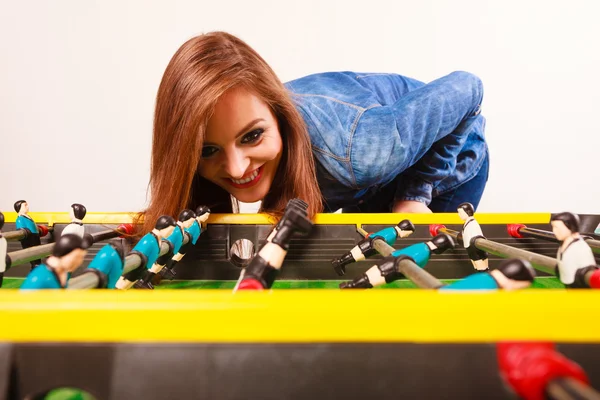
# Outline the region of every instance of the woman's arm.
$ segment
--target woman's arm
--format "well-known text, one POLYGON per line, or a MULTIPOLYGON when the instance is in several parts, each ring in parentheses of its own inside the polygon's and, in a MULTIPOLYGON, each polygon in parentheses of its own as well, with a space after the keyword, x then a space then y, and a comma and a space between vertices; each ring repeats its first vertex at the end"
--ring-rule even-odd
POLYGON ((423 202, 410 200, 399 200, 394 202, 392 209, 392 213, 433 213, 423 202))

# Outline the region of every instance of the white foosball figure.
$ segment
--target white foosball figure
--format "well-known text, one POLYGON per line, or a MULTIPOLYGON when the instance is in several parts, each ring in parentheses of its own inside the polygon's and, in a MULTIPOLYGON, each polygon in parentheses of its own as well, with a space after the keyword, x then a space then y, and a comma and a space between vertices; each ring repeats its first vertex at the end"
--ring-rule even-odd
POLYGON ((562 212, 551 217, 552 232, 561 243, 557 253, 557 262, 556 274, 564 285, 571 287, 585 287, 583 281, 583 277, 588 270, 597 268, 594 256, 592 250, 579 233, 579 217, 573 213, 567 212, 562 212))
POLYGON ((480 225, 474 218, 474 207, 469 203, 462 203, 457 208, 458 216, 465 222, 462 229, 462 235, 463 245, 466 249, 474 268, 478 271, 486 271, 489 269, 488 264, 488 257, 487 252, 477 248, 474 243, 477 238, 484 238, 480 225))
POLYGON ((82 221, 85 216, 87 212, 86 208, 82 205, 77 203, 71 204, 70 216, 72 222, 65 227, 62 232, 62 235, 73 234, 83 238, 85 233, 85 228, 82 221))

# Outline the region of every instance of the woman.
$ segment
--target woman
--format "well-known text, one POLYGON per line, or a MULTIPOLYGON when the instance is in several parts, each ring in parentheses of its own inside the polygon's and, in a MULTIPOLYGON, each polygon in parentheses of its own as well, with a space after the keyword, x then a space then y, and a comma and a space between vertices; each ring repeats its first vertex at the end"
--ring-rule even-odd
POLYGON ((224 32, 214 32, 192 38, 178 50, 167 67, 158 91, 154 125, 150 186, 151 198, 146 214, 146 232, 161 214, 177 215, 181 209, 207 205, 215 212, 231 212, 230 195, 242 202, 262 201, 262 211, 279 215, 290 198, 299 197, 309 203, 309 215, 341 209, 369 212, 455 212, 458 204, 467 201, 477 206, 487 179, 487 147, 484 137, 485 119, 479 114, 483 92, 480 80, 469 73, 457 72, 427 84, 395 74, 359 74, 351 72, 327 73, 308 76, 283 85, 263 59, 242 40, 224 32))

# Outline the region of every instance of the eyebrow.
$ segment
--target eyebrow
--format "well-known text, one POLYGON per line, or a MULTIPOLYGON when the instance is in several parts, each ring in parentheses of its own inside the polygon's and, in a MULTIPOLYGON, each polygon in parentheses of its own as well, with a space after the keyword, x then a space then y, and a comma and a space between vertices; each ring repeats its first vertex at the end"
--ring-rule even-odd
MULTIPOLYGON (((253 126, 259 122, 264 121, 266 120, 263 118, 257 118, 253 120, 252 120, 241 129, 237 135, 236 133, 235 139, 239 138, 241 136, 246 133, 253 126)), ((208 142, 204 142, 204 145, 213 145, 213 143, 208 142)))

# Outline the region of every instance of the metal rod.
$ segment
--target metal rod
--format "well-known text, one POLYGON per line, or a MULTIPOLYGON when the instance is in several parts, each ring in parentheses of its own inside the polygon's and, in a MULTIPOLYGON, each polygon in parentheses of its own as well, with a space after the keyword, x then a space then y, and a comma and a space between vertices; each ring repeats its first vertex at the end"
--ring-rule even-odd
MULTIPOLYGON (((532 228, 525 227, 518 230, 519 234, 524 236, 537 238, 554 242, 559 242, 553 232, 532 228)), ((588 237, 582 234, 582 237, 590 247, 594 253, 600 254, 600 240, 595 240, 594 238, 588 237)))
MULTIPOLYGON (((50 243, 42 245, 36 246, 8 253, 8 257, 10 258, 10 266, 7 270, 13 267, 35 260, 41 259, 51 254, 55 243, 50 243)), ((111 230, 103 231, 91 234, 95 244, 98 241, 117 237, 123 234, 123 232, 117 229, 118 230, 111 230)))
POLYGON ((5 268, 8 270, 16 266, 23 264, 46 257, 51 253, 55 243, 50 243, 41 245, 20 250, 12 252, 7 254, 11 261, 10 267, 5 268))
POLYGON ((533 228, 523 227, 518 229, 519 235, 526 236, 554 242, 560 242, 556 238, 553 232, 533 228))
POLYGON ((600 240, 590 239, 592 238, 586 238, 584 235, 584 240, 585 238, 586 242, 590 247, 594 253, 600 254, 600 240))
MULTIPOLYGON (((19 241, 23 239, 27 236, 27 230, 23 229, 13 231, 3 232, 0 234, 8 241, 19 241)), ((48 233, 53 232, 54 230, 53 226, 47 226, 43 225, 48 230, 44 234, 40 234, 40 237, 44 237, 48 233)), ((38 227, 43 226, 38 224, 38 227)), ((43 228, 39 228, 37 229, 41 229, 43 228)))
POLYGON ((13 241, 22 240, 26 235, 27 234, 25 229, 20 229, 15 231, 3 232, 2 235, 7 241, 13 241))
MULTIPOLYGON (((99 283, 99 279, 96 274, 84 273, 69 280, 68 289, 89 289, 98 287, 99 283)), ((123 275, 137 268, 141 265, 142 259, 136 254, 130 254, 125 257, 124 262, 123 275)), ((167 243, 161 240, 159 256, 163 255, 169 251, 169 247, 167 243)), ((189 239, 188 235, 184 235, 182 246, 188 243, 189 239)), ((152 266, 147 266, 145 267, 149 268, 152 266)))
POLYGON ((368 232, 361 227, 357 226, 357 231, 362 237, 363 235, 363 238, 368 236, 369 234, 368 232))
POLYGON ((600 234, 596 233, 585 232, 581 232, 579 233, 583 236, 587 236, 591 238, 596 240, 600 240, 600 234))
MULTIPOLYGON (((541 255, 495 242, 482 238, 477 238, 474 243, 476 247, 487 252, 503 258, 519 258, 530 262, 533 268, 540 271, 554 275, 555 275, 555 268, 557 264, 557 260, 553 258, 541 255)), ((460 233, 458 232, 444 227, 439 229, 439 232, 445 233, 457 240, 460 233)))
POLYGON ((88 273, 89 269, 86 269, 82 274, 69 280, 67 288, 70 289, 78 289, 97 288, 99 284, 99 278, 97 274, 93 273, 88 273))
MULTIPOLYGON (((428 288, 435 289, 443 286, 442 282, 421 268, 412 261, 408 259, 403 259, 398 266, 398 271, 408 278, 416 285, 421 288, 428 288)), ((389 245, 383 240, 378 238, 373 241, 374 248, 384 257, 390 256, 395 250, 394 248, 389 245)))
POLYGON ((600 393, 589 386, 577 380, 568 377, 566 378, 560 378, 552 380, 546 387, 546 393, 549 399, 554 400, 600 400, 600 393))

